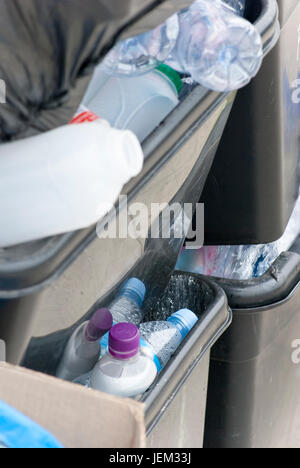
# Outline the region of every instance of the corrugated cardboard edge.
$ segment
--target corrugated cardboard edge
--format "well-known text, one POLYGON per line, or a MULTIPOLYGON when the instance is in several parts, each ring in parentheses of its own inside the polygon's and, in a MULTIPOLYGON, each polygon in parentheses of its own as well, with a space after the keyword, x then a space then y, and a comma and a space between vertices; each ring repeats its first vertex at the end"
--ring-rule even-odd
POLYGON ((144 418, 144 405, 131 399, 122 399, 73 384, 39 373, 4 363, 0 363, 0 399, 12 406, 42 426, 50 432, 67 448, 146 448, 146 434, 144 418))

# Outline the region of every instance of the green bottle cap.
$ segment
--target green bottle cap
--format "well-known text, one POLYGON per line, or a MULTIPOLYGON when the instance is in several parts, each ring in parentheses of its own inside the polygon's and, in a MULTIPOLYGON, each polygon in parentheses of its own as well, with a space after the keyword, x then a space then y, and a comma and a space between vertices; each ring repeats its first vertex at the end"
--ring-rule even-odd
POLYGON ((181 92, 183 85, 182 79, 177 71, 167 65, 163 63, 156 67, 156 70, 160 72, 169 78, 175 86, 176 89, 178 94, 178 96, 181 92))

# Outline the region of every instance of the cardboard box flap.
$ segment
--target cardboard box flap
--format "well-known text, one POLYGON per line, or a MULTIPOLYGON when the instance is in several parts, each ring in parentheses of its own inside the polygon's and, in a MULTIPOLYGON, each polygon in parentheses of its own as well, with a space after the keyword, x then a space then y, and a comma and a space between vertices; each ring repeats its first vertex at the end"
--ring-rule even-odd
POLYGON ((143 404, 127 399, 122 399, 75 385, 49 376, 6 364, 0 362, 0 399, 20 411, 50 432, 67 448, 141 448, 146 446, 146 440, 144 418, 144 408, 143 404))

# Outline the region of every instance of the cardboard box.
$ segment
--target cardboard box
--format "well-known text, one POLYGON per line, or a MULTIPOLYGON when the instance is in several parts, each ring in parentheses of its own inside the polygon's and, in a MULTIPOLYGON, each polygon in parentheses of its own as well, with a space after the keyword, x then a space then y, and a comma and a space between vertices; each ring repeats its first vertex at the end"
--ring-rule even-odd
POLYGON ((127 399, 122 399, 81 387, 55 378, 3 363, 0 363, 0 399, 20 411, 50 432, 67 448, 142 448, 146 446, 146 440, 144 418, 144 408, 143 404, 127 399))

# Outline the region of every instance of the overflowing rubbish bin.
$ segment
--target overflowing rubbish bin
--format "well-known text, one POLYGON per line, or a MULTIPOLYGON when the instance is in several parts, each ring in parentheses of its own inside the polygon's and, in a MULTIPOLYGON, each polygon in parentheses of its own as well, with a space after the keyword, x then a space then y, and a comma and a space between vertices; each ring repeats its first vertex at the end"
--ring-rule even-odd
MULTIPOLYGON (((176 262, 185 240, 186 230, 177 236, 178 220, 175 213, 170 219, 171 236, 150 237, 151 228, 161 222, 170 205, 181 206, 180 217, 185 204, 191 204, 194 209, 201 196, 236 96, 235 92, 214 92, 186 80, 184 90, 179 92, 177 106, 143 142, 145 160, 143 170, 126 185, 115 208, 95 226, 42 240, 0 250, 0 339, 6 343, 6 361, 48 374, 55 375, 68 341, 75 329, 91 317, 97 308, 111 304, 121 286, 129 278, 138 278, 146 285, 145 320, 163 320, 180 308, 189 308, 199 316, 197 323, 150 388, 141 398, 146 407, 145 415, 150 446, 167 445, 202 446, 207 394, 210 400, 210 385, 208 379, 210 349, 230 324, 231 312, 226 299, 226 284, 212 281, 208 278, 181 272, 174 273, 176 262), (154 219, 148 216, 145 238, 106 235, 112 227, 128 223, 128 213, 134 213, 140 203, 151 212, 151 204, 159 204, 159 211, 154 219), (172 438, 167 428, 171 423, 178 426, 172 438)), ((276 0, 258 0, 247 4, 246 15, 254 23, 262 38, 264 55, 268 54, 278 39, 278 13, 276 0)), ((164 19, 173 12, 177 2, 145 2, 144 9, 137 12, 134 7, 135 2, 129 2, 135 13, 135 33, 151 29, 157 24, 158 18, 164 19)), ((118 37, 127 38, 134 30, 125 28, 118 37)), ((191 2, 178 2, 178 10, 191 2)), ((193 212, 187 222, 191 224, 193 212)))
MULTIPOLYGON (((266 58, 258 75, 247 87, 239 91, 212 168, 201 199, 206 205, 205 241, 207 245, 233 245, 270 243, 280 238, 285 229, 298 196, 299 178, 297 167, 299 156, 299 76, 300 70, 299 39, 300 6, 298 1, 278 0, 280 15, 281 33, 279 42, 266 58)), ((258 2, 249 2, 248 9, 257 8, 258 2)), ((270 2, 266 2, 265 7, 270 8, 270 2)))

